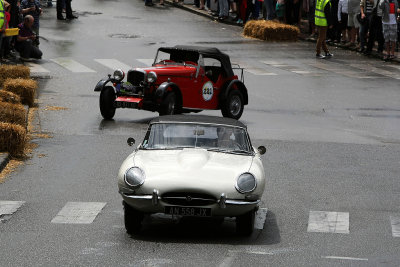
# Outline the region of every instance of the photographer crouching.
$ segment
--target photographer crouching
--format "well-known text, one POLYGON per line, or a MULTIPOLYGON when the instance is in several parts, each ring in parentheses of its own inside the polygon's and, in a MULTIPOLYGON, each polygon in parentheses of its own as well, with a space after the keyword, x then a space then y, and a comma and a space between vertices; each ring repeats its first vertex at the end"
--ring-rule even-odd
POLYGON ((31 15, 34 19, 34 23, 32 27, 32 30, 35 34, 37 38, 35 40, 33 44, 36 46, 40 45, 39 44, 39 18, 42 13, 42 9, 39 0, 22 0, 20 6, 20 12, 24 17, 28 15, 31 15))
POLYGON ((24 22, 18 25, 19 31, 15 45, 16 50, 20 53, 20 59, 23 61, 30 61, 31 58, 36 59, 42 59, 42 53, 39 48, 33 45, 33 44, 37 38, 36 34, 32 31, 32 27, 34 24, 34 18, 30 15, 26 15, 24 18, 24 22))

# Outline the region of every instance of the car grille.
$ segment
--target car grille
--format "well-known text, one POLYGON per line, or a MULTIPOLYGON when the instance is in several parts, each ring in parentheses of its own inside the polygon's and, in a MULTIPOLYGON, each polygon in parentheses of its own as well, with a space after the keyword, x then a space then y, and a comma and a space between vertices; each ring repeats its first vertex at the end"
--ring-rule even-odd
POLYGON ((217 199, 211 195, 199 193, 174 192, 168 192, 170 193, 166 193, 161 196, 162 201, 171 205, 188 206, 201 206, 213 204, 217 203, 217 199))
POLYGON ((141 71, 131 70, 129 70, 127 76, 127 81, 131 83, 132 85, 137 86, 138 86, 144 81, 145 77, 145 73, 141 71))

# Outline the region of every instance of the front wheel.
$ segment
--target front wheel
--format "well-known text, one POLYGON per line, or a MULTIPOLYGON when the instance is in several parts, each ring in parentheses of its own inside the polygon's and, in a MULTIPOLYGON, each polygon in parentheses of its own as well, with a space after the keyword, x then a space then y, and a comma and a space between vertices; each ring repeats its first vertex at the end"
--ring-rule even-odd
POLYGON ((178 110, 179 110, 177 98, 175 92, 169 92, 164 99, 161 104, 159 111, 160 116, 167 115, 173 115, 179 113, 178 110))
POLYGON ((114 105, 114 104, 116 97, 113 87, 109 86, 107 86, 101 91, 100 96, 99 102, 101 115, 104 117, 102 118, 109 120, 113 118, 115 114, 116 109, 114 105))
POLYGON ((236 230, 238 234, 248 236, 252 234, 254 229, 255 214, 255 210, 252 210, 240 216, 237 216, 236 219, 236 230))
POLYGON ((243 113, 244 107, 243 97, 242 93, 238 90, 232 90, 228 95, 228 96, 223 104, 222 102, 221 112, 224 117, 232 118, 235 119, 239 119, 243 113))
POLYGON ((124 201, 123 203, 124 209, 124 220, 125 226, 127 233, 132 235, 137 234, 141 231, 142 223, 144 216, 142 212, 138 211, 131 207, 124 201))

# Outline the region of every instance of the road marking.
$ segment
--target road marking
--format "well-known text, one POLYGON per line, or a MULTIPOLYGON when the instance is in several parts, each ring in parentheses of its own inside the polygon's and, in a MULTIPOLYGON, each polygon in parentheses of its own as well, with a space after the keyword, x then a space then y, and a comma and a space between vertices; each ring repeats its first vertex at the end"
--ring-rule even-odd
POLYGON ((121 62, 115 59, 93 59, 97 62, 113 70, 120 69, 122 69, 125 73, 132 68, 132 67, 121 62))
POLYGON ((390 216, 392 229, 392 236, 395 237, 400 237, 400 216, 390 216))
POLYGON ((332 259, 348 260, 359 261, 368 261, 368 259, 366 258, 360 258, 348 257, 332 256, 324 256, 321 258, 332 259))
POLYGON ((309 215, 308 232, 319 232, 334 233, 338 233, 349 234, 349 212, 338 212, 316 211, 310 211, 309 215))
POLYGON ((58 58, 54 59, 51 59, 51 62, 52 61, 71 71, 71 72, 78 73, 92 73, 97 72, 81 64, 76 61, 69 58, 58 58))
POLYGON ((31 69, 29 70, 33 73, 46 73, 51 72, 40 65, 35 63, 30 63, 32 62, 28 63, 27 62, 27 66, 31 69))
POLYGON ((149 67, 152 66, 153 62, 154 64, 154 59, 135 59, 138 61, 149 67))
POLYGON ((2 222, 8 219, 7 217, 10 216, 18 210, 25 202, 26 201, 0 201, 0 222, 2 222))
POLYGON ((93 222, 96 217, 106 204, 101 202, 68 202, 60 211, 57 215, 51 222, 53 223, 76 224, 89 224, 93 222))
POLYGON ((263 208, 262 208, 257 211, 256 215, 254 228, 262 230, 264 227, 268 210, 269 209, 263 208))
POLYGON ((276 73, 268 72, 261 68, 245 68, 244 70, 247 72, 252 73, 250 74, 261 76, 259 75, 269 76, 273 76, 277 75, 276 73))

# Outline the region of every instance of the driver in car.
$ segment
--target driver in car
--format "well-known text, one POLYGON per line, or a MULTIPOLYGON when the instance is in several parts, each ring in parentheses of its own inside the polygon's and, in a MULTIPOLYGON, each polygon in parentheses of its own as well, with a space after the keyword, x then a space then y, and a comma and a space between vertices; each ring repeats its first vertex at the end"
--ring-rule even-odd
POLYGON ((233 150, 235 149, 235 138, 233 134, 233 130, 232 128, 228 127, 221 127, 217 128, 218 143, 218 147, 226 149, 233 150))

